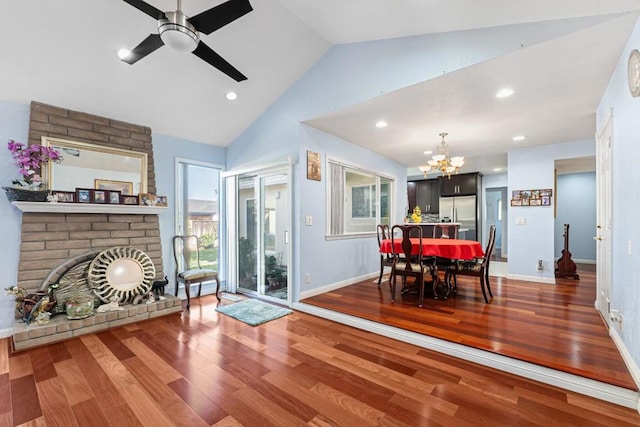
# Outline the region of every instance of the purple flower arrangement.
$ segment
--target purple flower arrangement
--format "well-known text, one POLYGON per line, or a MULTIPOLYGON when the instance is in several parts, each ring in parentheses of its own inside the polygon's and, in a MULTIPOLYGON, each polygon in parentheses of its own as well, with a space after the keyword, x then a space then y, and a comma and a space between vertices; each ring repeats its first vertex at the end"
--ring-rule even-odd
POLYGON ((63 159, 57 150, 37 144, 26 146, 22 143, 10 139, 8 143, 8 148, 11 153, 20 175, 20 179, 14 180, 13 183, 16 187, 35 190, 38 189, 42 182, 41 176, 37 173, 48 161, 59 163, 63 159))

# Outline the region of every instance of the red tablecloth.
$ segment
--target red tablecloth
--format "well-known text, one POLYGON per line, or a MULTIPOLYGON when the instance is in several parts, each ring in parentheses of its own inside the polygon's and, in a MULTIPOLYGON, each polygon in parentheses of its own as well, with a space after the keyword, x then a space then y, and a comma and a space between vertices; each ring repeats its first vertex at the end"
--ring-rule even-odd
MULTIPOLYGON (((423 256, 436 256, 444 258, 463 260, 467 260, 484 256, 482 247, 478 241, 451 239, 444 239, 422 238, 423 256)), ((386 239, 381 242, 380 252, 385 253, 392 253, 391 239, 386 239)), ((419 251, 418 247, 419 243, 419 239, 415 238, 411 238, 412 244, 412 253, 416 255, 419 251)), ((399 238, 394 241, 397 253, 402 253, 402 239, 399 238)))

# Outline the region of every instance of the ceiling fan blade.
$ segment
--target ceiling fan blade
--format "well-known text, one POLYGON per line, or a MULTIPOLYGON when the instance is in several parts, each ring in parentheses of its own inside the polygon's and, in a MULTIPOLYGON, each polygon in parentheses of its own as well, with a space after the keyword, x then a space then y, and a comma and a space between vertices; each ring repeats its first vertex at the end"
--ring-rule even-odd
POLYGON ((248 78, 224 59, 218 54, 201 41, 192 53, 224 73, 238 82, 242 81, 248 78))
POLYGON ((133 64, 159 48, 165 44, 163 42, 158 34, 151 34, 133 49, 129 55, 122 59, 125 62, 129 64, 133 64))
POLYGON ((248 0, 229 0, 225 2, 199 14, 189 18, 188 21, 200 32, 207 35, 220 28, 230 23, 253 10, 251 5, 248 0))
POLYGON ((141 0, 122 0, 134 7, 146 14, 157 20, 162 19, 160 18, 165 18, 165 13, 156 8, 141 0))

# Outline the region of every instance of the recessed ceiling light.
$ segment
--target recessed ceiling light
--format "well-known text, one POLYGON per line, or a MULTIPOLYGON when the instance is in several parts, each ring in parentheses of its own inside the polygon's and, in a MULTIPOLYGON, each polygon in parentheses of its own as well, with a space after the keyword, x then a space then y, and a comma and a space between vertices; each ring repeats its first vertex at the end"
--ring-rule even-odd
POLYGON ((228 91, 225 96, 227 100, 236 100, 238 97, 237 93, 232 91, 228 91))
POLYGON ((498 172, 502 170, 502 168, 498 167, 493 169, 494 172, 498 172))
POLYGON ((429 155, 433 153, 433 151, 431 150, 426 150, 428 151, 424 151, 425 156, 426 155, 429 155))
POLYGON ((500 90, 496 95, 497 98, 505 98, 510 96, 513 95, 514 91, 512 89, 508 88, 504 88, 500 90))
POLYGON ((523 135, 519 135, 514 137, 513 136, 513 141, 517 141, 516 142, 525 140, 526 138, 527 137, 523 135))
POLYGON ((384 128, 388 126, 388 123, 382 119, 375 124, 376 128, 384 128))
POLYGON ((124 59, 131 54, 131 51, 125 48, 121 48, 123 49, 119 49, 117 52, 118 57, 122 60, 124 59))

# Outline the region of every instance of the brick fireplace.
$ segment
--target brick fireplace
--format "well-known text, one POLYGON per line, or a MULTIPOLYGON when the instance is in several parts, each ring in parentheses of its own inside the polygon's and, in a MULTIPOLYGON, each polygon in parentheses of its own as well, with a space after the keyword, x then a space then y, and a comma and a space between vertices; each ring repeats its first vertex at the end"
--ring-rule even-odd
MULTIPOLYGON (((96 251, 116 246, 131 246, 143 251, 151 258, 156 270, 156 279, 162 279, 164 275, 158 215, 154 213, 143 214, 22 212, 21 239, 17 284, 31 292, 39 289, 43 281, 52 270, 69 258, 91 251, 96 251)), ((146 153, 148 160, 147 191, 156 194, 151 128, 39 103, 32 102, 30 111, 29 144, 41 143, 41 137, 45 136, 146 153)), ((21 340, 29 338, 29 329, 39 330, 30 334, 37 338, 52 333, 69 331, 67 325, 50 327, 45 335, 36 325, 14 328, 14 343, 18 336, 21 340)), ((128 322, 121 315, 112 320, 104 316, 100 330, 128 322)), ((141 315, 153 311, 157 315, 156 310, 149 307, 142 313, 143 308, 126 309, 131 313, 131 321, 141 320, 141 315)), ((172 299, 162 305, 162 309, 167 308, 172 312, 180 310, 179 300, 172 299)), ((96 329, 95 319, 86 321, 89 332, 96 329)), ((74 330, 83 327, 82 322, 74 321, 74 330)), ((68 334, 61 334, 59 339, 69 338, 68 334)), ((56 339, 48 339, 43 342, 52 342, 56 339)))

